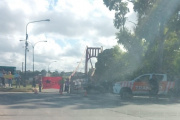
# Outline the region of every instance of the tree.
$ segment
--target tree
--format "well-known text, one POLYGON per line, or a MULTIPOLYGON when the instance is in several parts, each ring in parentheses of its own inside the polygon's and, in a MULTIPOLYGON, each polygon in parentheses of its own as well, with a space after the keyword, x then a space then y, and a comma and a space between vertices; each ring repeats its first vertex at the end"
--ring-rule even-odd
POLYGON ((54 77, 60 76, 59 72, 56 70, 55 69, 55 73, 54 71, 51 76, 54 77))
POLYGON ((105 5, 110 9, 108 10, 115 10, 115 14, 114 25, 117 29, 123 29, 123 31, 125 27, 126 17, 125 17, 128 12, 129 12, 129 8, 127 7, 128 3, 127 2, 123 2, 120 0, 103 0, 105 5))
MULTIPOLYGON (((114 68, 119 67, 115 70, 122 71, 126 71, 126 73, 132 73, 133 69, 135 74, 141 74, 151 72, 168 73, 166 72, 170 71, 176 74, 178 73, 180 69, 178 66, 180 66, 179 48, 180 42, 180 21, 177 16, 178 11, 180 11, 180 1, 178 0, 168 1, 170 0, 130 0, 134 5, 134 10, 137 14, 138 22, 134 33, 125 28, 124 24, 126 21, 126 15, 128 12, 127 3, 120 0, 103 0, 105 5, 111 10, 115 10, 115 15, 114 24, 116 28, 121 30, 116 34, 117 41, 121 46, 122 44, 127 51, 121 55, 120 60, 122 60, 115 63, 124 63, 124 67, 112 64, 110 68, 114 68)), ((108 72, 109 75, 112 72, 108 72)), ((103 71, 103 73, 107 71, 103 71)))
POLYGON ((64 76, 65 74, 65 72, 63 70, 60 74, 60 76, 64 76))
MULTIPOLYGON (((171 31, 172 30, 178 27, 172 26, 173 24, 171 23, 176 23, 177 19, 176 14, 179 9, 180 2, 177 0, 172 1, 166 0, 137 0, 135 1, 134 2, 134 11, 138 13, 138 26, 135 32, 137 37, 141 38, 145 38, 149 45, 146 55, 146 59, 149 59, 149 68, 151 65, 155 67, 154 70, 157 72, 163 72, 164 66, 164 57, 165 53, 164 48, 165 41, 168 35, 171 31), (156 65, 155 66, 151 64, 150 63, 154 63, 156 65), (154 48, 154 50, 151 49, 154 48), (167 10, 168 7, 168 12, 167 10), (153 61, 152 59, 153 57, 153 61)), ((147 60, 145 60, 146 62, 143 62, 147 65, 147 60)))
POLYGON ((41 72, 42 76, 46 76, 47 72, 44 68, 41 72))
POLYGON ((176 67, 180 65, 179 62, 179 52, 180 40, 180 36, 177 35, 180 33, 176 33, 175 31, 170 33, 169 33, 165 41, 164 46, 164 64, 163 69, 164 71, 169 72, 171 71, 172 74, 172 72, 178 74, 179 74, 179 69, 180 68, 176 67))
POLYGON ((127 67, 129 63, 128 62, 125 56, 126 56, 126 53, 122 51, 118 45, 116 46, 112 47, 114 48, 104 50, 103 52, 98 55, 98 57, 97 62, 95 66, 96 66, 95 75, 97 76, 98 80, 103 81, 111 81, 123 80, 128 72, 128 67, 127 67))
POLYGON ((135 0, 131 2, 134 4, 134 11, 138 13, 138 22, 141 23, 142 21, 140 20, 147 16, 147 14, 149 14, 151 10, 154 6, 157 1, 158 0, 137 0, 135 1, 135 0))

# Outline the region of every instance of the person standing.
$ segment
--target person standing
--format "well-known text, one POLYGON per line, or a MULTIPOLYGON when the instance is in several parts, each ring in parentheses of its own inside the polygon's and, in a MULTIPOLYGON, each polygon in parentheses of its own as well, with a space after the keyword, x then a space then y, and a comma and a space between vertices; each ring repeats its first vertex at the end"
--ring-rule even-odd
POLYGON ((155 97, 157 100, 158 98, 159 85, 158 80, 157 81, 155 74, 154 76, 153 74, 151 79, 149 79, 149 86, 150 88, 149 93, 150 97, 155 97))
POLYGON ((16 88, 19 86, 20 89, 20 85, 21 77, 18 72, 16 75, 16 88))
POLYGON ((32 86, 34 89, 36 86, 36 79, 37 78, 33 77, 32 86))
POLYGON ((59 81, 60 85, 60 91, 59 91, 61 95, 63 92, 64 81, 63 77, 62 80, 59 81))
POLYGON ((43 77, 39 76, 39 82, 38 80, 39 84, 38 82, 39 88, 39 92, 41 92, 42 86, 42 78, 43 77))
POLYGON ((1 86, 2 84, 2 79, 3 75, 1 71, 0 70, 0 74, 1 86))
POLYGON ((5 83, 5 73, 4 71, 1 79, 2 81, 3 88, 6 88, 5 83))
POLYGON ((11 71, 9 71, 7 76, 9 87, 12 88, 12 84, 13 74, 12 76, 11 71))
POLYGON ((175 77, 175 81, 174 92, 172 93, 173 95, 173 97, 179 98, 180 96, 180 79, 177 77, 175 77))
POLYGON ((5 72, 3 71, 1 71, 0 74, 1 83, 3 88, 5 87, 5 77, 4 79, 5 72))
POLYGON ((68 94, 69 92, 69 79, 67 79, 65 83, 65 90, 68 94))

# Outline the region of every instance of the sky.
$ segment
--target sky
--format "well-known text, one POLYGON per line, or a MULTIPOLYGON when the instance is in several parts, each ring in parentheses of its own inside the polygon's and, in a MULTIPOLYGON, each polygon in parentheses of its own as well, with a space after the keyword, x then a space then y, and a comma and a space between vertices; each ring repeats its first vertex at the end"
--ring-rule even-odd
MULTIPOLYGON (((22 63, 24 71, 25 51, 25 42, 23 41, 26 37, 26 26, 29 22, 47 19, 50 19, 50 21, 31 23, 27 25, 28 40, 29 46, 28 44, 27 60, 26 69, 32 71, 33 67, 33 46, 34 44, 34 63, 35 69, 40 71, 44 69, 47 70, 54 71, 56 70, 60 72, 63 71, 68 72, 73 71, 81 60, 83 61, 79 69, 80 72, 84 72, 84 65, 85 59, 84 52, 87 46, 90 47, 100 47, 102 46, 104 50, 111 48, 117 44, 116 36, 115 35, 118 31, 113 24, 114 15, 114 11, 109 11, 109 9, 103 4, 103 0, 0 0, 0 14, 1 18, 0 23, 0 51, 1 57, 0 62, 0 66, 15 66, 17 70, 22 70, 22 63), (48 42, 41 42, 46 41, 48 42)), ((136 20, 135 14, 132 9, 133 8, 132 4, 129 4, 130 12, 127 16, 129 21, 135 22, 136 20)), ((133 23, 127 21, 126 26, 130 28, 133 27, 133 23)), ((94 58, 92 60, 94 65, 97 60, 98 59, 94 58)))

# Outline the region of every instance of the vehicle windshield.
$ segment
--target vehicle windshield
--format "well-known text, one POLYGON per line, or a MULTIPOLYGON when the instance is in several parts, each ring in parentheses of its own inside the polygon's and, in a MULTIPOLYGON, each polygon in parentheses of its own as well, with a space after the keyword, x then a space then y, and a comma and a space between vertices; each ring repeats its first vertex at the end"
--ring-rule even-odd
POLYGON ((0 24, 0 51, 1 55, 0 64, 0 120, 22 120, 26 119, 43 120, 56 120, 60 119, 65 120, 97 120, 112 120, 123 119, 148 120, 169 119, 178 120, 180 117, 180 36, 180 0, 0 0, 0 13, 1 17, 0 24))

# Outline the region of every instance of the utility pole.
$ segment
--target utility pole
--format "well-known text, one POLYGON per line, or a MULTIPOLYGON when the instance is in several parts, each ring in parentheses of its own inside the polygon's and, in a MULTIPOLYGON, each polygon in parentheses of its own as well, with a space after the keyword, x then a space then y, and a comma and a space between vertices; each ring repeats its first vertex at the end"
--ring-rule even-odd
POLYGON ((27 23, 26 26, 26 33, 25 46, 25 71, 24 84, 23 86, 26 87, 27 71, 26 70, 26 63, 27 59, 26 61, 27 54, 27 51, 28 47, 27 49, 28 45, 28 34, 27 29, 29 24, 33 23, 46 21, 50 21, 50 19, 46 19, 44 20, 32 21, 27 23))
POLYGON ((23 61, 22 63, 22 73, 23 71, 23 61))

